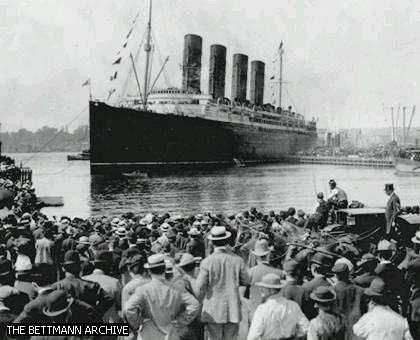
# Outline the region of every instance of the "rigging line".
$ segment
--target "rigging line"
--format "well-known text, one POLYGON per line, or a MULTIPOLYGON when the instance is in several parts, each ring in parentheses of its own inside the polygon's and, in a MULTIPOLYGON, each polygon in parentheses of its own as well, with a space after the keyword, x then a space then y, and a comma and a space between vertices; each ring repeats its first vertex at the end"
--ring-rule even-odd
MULTIPOLYGON (((54 141, 57 136, 63 132, 63 130, 59 130, 38 150, 30 157, 29 158, 22 161, 22 163, 23 165, 27 163, 35 157, 36 157, 38 153, 42 152, 49 144, 54 141)), ((67 126, 70 125, 77 119, 88 109, 89 105, 85 107, 73 118, 73 119, 66 124, 67 126)))
MULTIPOLYGON (((162 65, 164 61, 163 60, 162 54, 160 50, 159 46, 156 41, 157 41, 154 35, 153 29, 151 32, 154 43, 154 45, 156 48, 158 55, 159 60, 162 65)), ((163 71, 164 80, 167 87, 171 87, 171 85, 167 71, 165 66, 165 68, 163 71)))
POLYGON ((290 101, 291 101, 292 105, 295 107, 296 111, 300 112, 302 111, 298 110, 298 108, 294 102, 287 88, 288 87, 284 87, 284 89, 285 89, 290 101))

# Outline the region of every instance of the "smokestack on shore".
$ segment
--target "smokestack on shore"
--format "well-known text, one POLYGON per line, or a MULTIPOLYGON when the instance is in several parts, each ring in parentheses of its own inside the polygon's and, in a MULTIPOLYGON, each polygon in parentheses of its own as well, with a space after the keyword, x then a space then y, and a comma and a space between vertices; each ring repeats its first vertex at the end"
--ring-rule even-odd
POLYGON ((191 34, 184 35, 183 65, 183 71, 182 82, 183 90, 194 92, 200 92, 201 80, 201 69, 202 47, 202 37, 197 35, 191 34))
POLYGON ((258 105, 262 105, 264 100, 264 90, 265 68, 265 63, 261 61, 256 60, 251 62, 250 90, 250 100, 252 104, 258 105))
POLYGON ((224 98, 225 96, 225 86, 226 64, 226 46, 214 44, 210 46, 209 78, 209 94, 212 95, 213 99, 224 98))
POLYGON ((247 85, 248 61, 248 56, 243 54, 233 54, 232 78, 232 88, 231 99, 236 100, 243 103, 246 99, 247 85))

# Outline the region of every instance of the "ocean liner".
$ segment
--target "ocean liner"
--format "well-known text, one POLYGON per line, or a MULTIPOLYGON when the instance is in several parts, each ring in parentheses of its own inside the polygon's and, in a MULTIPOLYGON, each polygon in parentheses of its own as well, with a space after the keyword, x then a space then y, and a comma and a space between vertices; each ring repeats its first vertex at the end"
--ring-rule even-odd
MULTIPOLYGON (((225 98, 226 48, 221 45, 211 45, 210 50, 209 79, 209 89, 208 94, 201 93, 201 74, 202 40, 200 36, 189 34, 184 37, 184 44, 182 74, 182 88, 155 89, 156 80, 151 82, 151 53, 153 49, 151 29, 152 5, 150 0, 149 17, 143 46, 146 53, 144 77, 139 80, 134 57, 130 54, 131 63, 139 95, 124 96, 115 103, 90 99, 89 107, 90 123, 90 164, 92 173, 135 171, 148 171, 154 168, 230 166, 236 164, 281 161, 285 155, 309 149, 316 143, 317 131, 315 119, 306 122, 303 116, 294 112, 290 106, 286 109, 281 107, 282 63, 283 48, 281 43, 278 51, 279 63, 279 76, 275 77, 279 85, 279 107, 263 103, 264 92, 265 64, 261 61, 252 61, 250 73, 250 98, 246 99, 248 76, 248 56, 241 54, 233 54, 232 81, 232 100, 225 98)), ((157 76, 159 77, 168 59, 166 59, 157 76)), ((120 62, 121 58, 114 63, 120 62)))

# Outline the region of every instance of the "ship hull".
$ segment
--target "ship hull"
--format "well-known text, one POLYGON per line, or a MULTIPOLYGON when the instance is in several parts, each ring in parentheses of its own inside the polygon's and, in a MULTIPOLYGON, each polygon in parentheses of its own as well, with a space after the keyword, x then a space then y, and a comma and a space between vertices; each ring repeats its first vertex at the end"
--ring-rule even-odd
POLYGON ((197 167, 204 168, 234 165, 235 158, 247 163, 277 162, 282 160, 285 155, 309 149, 315 145, 317 137, 316 131, 309 132, 283 131, 244 124, 213 120, 197 117, 192 117, 175 114, 161 114, 150 112, 110 106, 100 102, 90 102, 90 143, 91 157, 90 161, 92 173, 131 171, 139 169, 147 171, 158 167, 185 168, 197 167))
POLYGON ((420 175, 420 161, 403 158, 396 158, 395 161, 395 165, 397 172, 402 173, 413 174, 420 175))

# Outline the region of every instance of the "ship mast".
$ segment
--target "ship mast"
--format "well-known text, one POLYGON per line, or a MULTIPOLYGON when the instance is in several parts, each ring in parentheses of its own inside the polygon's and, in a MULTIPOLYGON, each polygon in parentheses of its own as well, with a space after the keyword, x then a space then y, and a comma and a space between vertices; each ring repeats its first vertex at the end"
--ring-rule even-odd
POLYGON ((282 41, 279 47, 279 61, 280 65, 279 70, 279 106, 281 109, 282 99, 282 68, 283 60, 282 62, 283 54, 283 43, 282 41))
POLYGON ((146 39, 146 43, 144 47, 144 49, 146 53, 145 72, 144 79, 144 104, 144 109, 147 110, 148 86, 149 88, 149 69, 150 65, 151 43, 151 30, 152 8, 152 0, 150 0, 149 3, 149 16, 147 28, 146 39))

